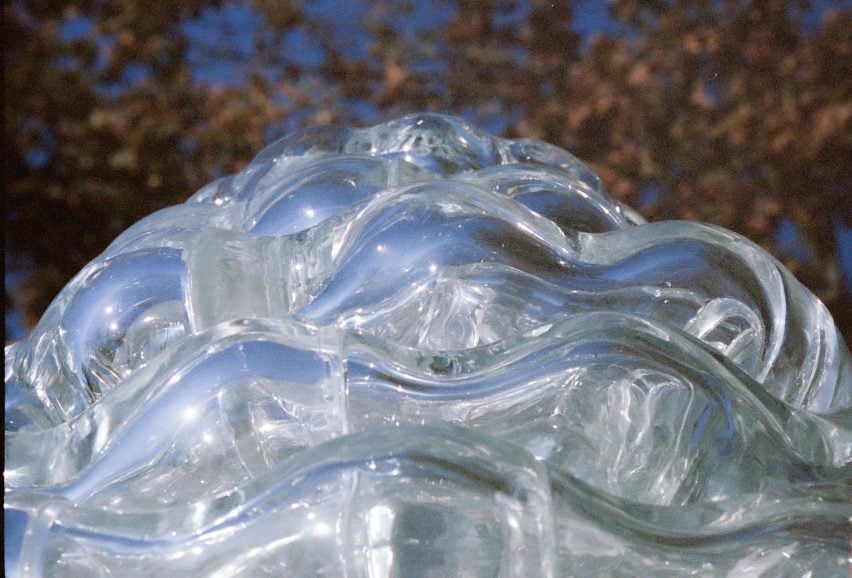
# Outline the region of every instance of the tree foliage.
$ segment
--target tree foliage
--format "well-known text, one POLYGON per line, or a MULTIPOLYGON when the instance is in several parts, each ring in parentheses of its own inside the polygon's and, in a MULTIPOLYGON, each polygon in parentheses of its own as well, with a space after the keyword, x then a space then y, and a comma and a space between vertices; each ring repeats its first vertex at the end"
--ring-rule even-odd
POLYGON ((638 208, 651 219, 702 219, 742 232, 777 255, 828 304, 849 339, 849 292, 840 275, 836 228, 852 226, 850 207, 852 143, 852 15, 838 6, 821 12, 805 0, 613 0, 605 34, 581 34, 575 17, 588 3, 532 0, 224 1, 114 0, 69 3, 19 0, 4 4, 4 155, 7 175, 6 268, 26 271, 29 279, 7 304, 24 307, 31 324, 68 279, 131 223, 161 207, 179 202, 212 178, 238 170, 270 139, 305 125, 335 121, 364 125, 415 110, 437 110, 460 115, 503 135, 538 137, 568 149, 593 165, 613 195, 638 208))

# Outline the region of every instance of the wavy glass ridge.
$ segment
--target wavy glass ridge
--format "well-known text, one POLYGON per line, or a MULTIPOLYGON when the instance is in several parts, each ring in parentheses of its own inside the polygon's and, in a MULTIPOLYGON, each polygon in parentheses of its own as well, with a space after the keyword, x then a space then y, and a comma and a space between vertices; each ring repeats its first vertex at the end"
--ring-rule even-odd
POLYGON ((496 138, 451 117, 421 113, 362 130, 320 126, 285 138, 267 147, 240 173, 212 182, 182 204, 159 211, 131 227, 65 286, 28 339, 6 347, 5 558, 9 575, 298 575, 417 576, 760 575, 847 575, 850 568, 852 449, 852 368, 850 354, 825 307, 775 260, 751 242, 722 228, 687 222, 646 223, 635 212, 608 197, 596 175, 569 153, 542 142, 496 138))

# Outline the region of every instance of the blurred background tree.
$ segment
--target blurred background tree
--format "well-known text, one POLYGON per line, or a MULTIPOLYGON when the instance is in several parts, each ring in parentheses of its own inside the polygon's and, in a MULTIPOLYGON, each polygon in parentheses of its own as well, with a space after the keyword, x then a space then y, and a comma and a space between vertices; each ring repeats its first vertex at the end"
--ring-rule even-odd
POLYGON ((596 1, 484 0, 243 0, 239 1, 95 0, 72 2, 21 0, 4 3, 4 155, 6 186, 6 332, 15 337, 10 312, 30 328, 65 282, 130 224, 159 208, 181 201, 211 179, 238 170, 269 141, 307 125, 331 122, 367 125, 412 111, 431 110, 460 115, 498 135, 540 138, 570 150, 593 166, 613 195, 654 219, 698 219, 719 224, 746 235, 777 256, 828 305, 849 342, 851 327, 849 247, 852 138, 852 13, 838 1, 726 0, 614 0, 606 7, 596 1))

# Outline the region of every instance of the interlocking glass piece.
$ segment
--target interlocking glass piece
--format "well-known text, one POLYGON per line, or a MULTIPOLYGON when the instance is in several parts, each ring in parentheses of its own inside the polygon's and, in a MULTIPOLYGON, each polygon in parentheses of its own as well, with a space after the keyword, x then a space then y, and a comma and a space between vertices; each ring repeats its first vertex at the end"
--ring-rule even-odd
POLYGON ((6 347, 5 550, 7 576, 273 575, 426 576, 848 575, 850 565, 852 454, 852 361, 826 308, 775 260, 745 238, 714 226, 683 222, 649 223, 607 195, 597 177, 570 153, 538 141, 497 139, 453 117, 420 113, 367 129, 312 128, 269 145, 243 172, 210 183, 183 204, 159 211, 130 228, 68 284, 27 339, 6 347))

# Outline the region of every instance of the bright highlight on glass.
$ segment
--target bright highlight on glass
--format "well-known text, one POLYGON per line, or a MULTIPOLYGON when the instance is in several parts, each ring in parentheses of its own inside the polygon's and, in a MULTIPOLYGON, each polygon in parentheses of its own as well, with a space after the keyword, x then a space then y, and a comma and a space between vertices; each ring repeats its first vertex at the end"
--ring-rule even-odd
POLYGON ((718 227, 688 222, 649 223, 606 195, 597 177, 568 152, 538 141, 497 139, 451 117, 422 113, 366 129, 313 128, 272 143, 241 173, 212 182, 183 204, 159 211, 130 228, 66 286, 29 338, 6 348, 5 557, 10 576, 512 576, 845 575, 849 573, 852 368, 850 355, 825 307, 772 258, 748 240, 718 227))

